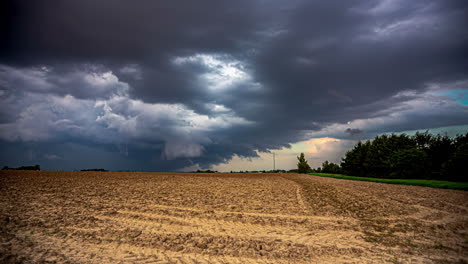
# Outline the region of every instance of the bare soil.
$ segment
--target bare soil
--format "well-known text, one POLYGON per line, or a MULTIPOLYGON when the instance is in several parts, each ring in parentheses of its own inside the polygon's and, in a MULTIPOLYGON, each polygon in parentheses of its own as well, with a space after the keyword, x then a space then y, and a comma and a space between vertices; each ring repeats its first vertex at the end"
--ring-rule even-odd
POLYGON ((335 179, 295 174, 220 174, 65 172, 0 171, 0 263, 468 263, 468 192, 335 179))

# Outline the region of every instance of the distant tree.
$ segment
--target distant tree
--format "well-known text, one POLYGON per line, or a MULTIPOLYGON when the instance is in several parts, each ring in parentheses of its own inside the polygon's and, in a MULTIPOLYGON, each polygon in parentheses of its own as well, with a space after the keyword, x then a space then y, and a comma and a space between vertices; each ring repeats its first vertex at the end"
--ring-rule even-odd
POLYGON ((7 169, 16 170, 40 170, 40 165, 37 164, 33 166, 23 166, 16 168, 9 168, 7 169))
POLYGON ((93 171, 102 172, 106 172, 109 171, 101 168, 96 168, 94 169, 83 169, 80 171, 93 171))
POLYGON ((342 173, 342 168, 337 164, 331 162, 325 161, 322 165, 322 167, 321 172, 326 173, 331 173, 338 174, 342 173))
POLYGON ((307 173, 311 171, 311 168, 308 163, 306 159, 305 158, 304 153, 301 153, 300 156, 297 157, 298 161, 298 165, 297 163, 298 169, 298 173, 307 173))

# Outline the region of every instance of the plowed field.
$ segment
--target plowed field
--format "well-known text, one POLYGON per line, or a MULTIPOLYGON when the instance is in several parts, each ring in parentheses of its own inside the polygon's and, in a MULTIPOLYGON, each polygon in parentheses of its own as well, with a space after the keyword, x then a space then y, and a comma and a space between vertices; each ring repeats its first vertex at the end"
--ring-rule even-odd
POLYGON ((0 171, 0 263, 468 263, 468 192, 335 179, 293 174, 202 174, 148 173, 0 171))

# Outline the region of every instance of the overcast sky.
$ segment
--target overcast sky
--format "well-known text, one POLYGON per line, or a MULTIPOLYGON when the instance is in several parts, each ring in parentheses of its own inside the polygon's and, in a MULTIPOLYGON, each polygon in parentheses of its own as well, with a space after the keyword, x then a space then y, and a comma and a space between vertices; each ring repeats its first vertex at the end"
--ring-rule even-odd
POLYGON ((117 170, 173 171, 214 168, 222 170, 271 169, 271 150, 280 153, 280 168, 293 169, 298 152, 306 152, 310 163, 316 167, 326 159, 338 162, 345 151, 359 140, 373 138, 376 134, 431 129, 449 127, 450 133, 466 133, 468 129, 468 7, 467 0, 385 0, 337 1, 287 0, 186 1, 50 0, 42 1, 8 0, 0 3, 0 165, 14 166, 40 164, 43 169, 62 170, 101 168, 117 170))

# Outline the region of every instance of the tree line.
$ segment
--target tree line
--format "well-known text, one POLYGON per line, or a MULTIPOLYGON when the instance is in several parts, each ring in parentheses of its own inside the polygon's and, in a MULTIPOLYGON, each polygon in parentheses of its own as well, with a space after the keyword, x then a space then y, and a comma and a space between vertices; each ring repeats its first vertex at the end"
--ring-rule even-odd
POLYGON ((40 170, 40 165, 37 164, 33 166, 23 166, 15 168, 10 167, 6 166, 3 167, 2 170, 35 170, 40 171, 41 169, 40 170))
POLYGON ((468 133, 451 138, 447 136, 429 134, 428 132, 422 133, 419 132, 412 136, 404 134, 396 135, 397 134, 376 136, 374 139, 363 142, 359 142, 350 150, 345 155, 342 160, 340 165, 325 161, 320 168, 313 170, 309 167, 304 171, 304 165, 298 156, 299 162, 303 164, 297 168, 302 172, 317 172, 341 174, 366 177, 385 178, 416 179, 431 179, 457 181, 468 181, 468 172, 467 168, 468 160, 468 133))

